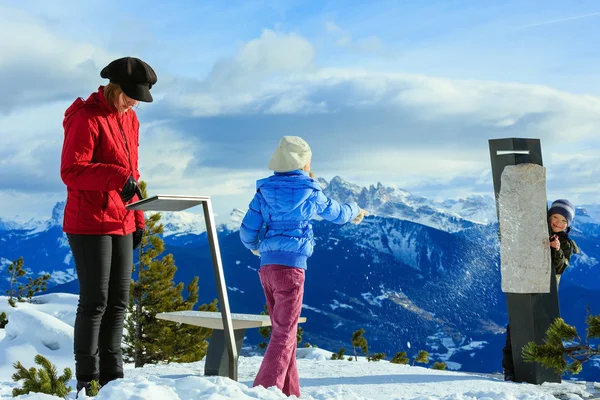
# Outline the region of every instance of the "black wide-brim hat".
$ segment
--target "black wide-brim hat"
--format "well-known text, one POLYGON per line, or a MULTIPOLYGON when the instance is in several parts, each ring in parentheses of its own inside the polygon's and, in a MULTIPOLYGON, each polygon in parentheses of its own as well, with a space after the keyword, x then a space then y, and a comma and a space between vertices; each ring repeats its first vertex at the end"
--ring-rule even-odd
POLYGON ((102 70, 100 74, 102 78, 108 78, 110 82, 118 84, 126 95, 132 99, 144 102, 152 102, 153 100, 150 90, 157 81, 157 77, 153 69, 146 63, 138 58, 130 57, 125 57, 113 61, 104 68, 102 70))

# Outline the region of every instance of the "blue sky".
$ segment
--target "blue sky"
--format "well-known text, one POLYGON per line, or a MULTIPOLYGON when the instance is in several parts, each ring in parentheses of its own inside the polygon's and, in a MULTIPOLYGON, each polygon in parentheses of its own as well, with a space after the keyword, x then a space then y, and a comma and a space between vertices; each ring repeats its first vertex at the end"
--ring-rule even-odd
POLYGON ((548 198, 568 197, 578 204, 597 203, 600 175, 600 55, 600 4, 594 1, 515 1, 489 2, 461 1, 229 1, 182 1, 170 2, 148 1, 0 1, 0 85, 0 132, 4 145, 0 147, 0 218, 48 216, 53 204, 66 196, 58 171, 62 136, 62 113, 77 96, 86 97, 104 82, 98 71, 111 60, 126 55, 138 56, 152 65, 160 78, 153 90, 156 102, 138 107, 141 128, 140 169, 152 192, 214 195, 217 211, 224 216, 234 207, 245 208, 253 192, 254 181, 270 173, 265 166, 281 135, 299 135, 308 140, 314 150, 313 170, 327 179, 337 175, 363 186, 380 182, 437 199, 492 193, 487 139, 503 137, 540 137, 548 176, 548 198))

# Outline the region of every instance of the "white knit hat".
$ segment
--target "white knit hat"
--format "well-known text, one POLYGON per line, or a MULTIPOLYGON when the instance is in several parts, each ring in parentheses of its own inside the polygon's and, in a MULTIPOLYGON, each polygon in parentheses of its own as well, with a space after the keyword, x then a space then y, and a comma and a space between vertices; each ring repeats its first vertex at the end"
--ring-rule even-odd
POLYGON ((309 162, 312 156, 312 153, 308 143, 298 136, 284 136, 281 139, 278 147, 270 159, 268 166, 269 169, 282 173, 301 169, 309 162))

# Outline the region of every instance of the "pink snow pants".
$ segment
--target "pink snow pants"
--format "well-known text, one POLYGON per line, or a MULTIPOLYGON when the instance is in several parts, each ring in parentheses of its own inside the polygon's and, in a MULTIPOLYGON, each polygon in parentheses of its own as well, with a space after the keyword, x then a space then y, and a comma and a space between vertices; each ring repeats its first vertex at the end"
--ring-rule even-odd
POLYGON ((253 386, 262 386, 266 388, 276 386, 287 396, 300 396, 299 378, 296 363, 297 331, 298 319, 300 315, 304 290, 305 269, 274 264, 262 266, 259 270, 259 275, 264 291, 272 325, 272 334, 266 352, 253 386))

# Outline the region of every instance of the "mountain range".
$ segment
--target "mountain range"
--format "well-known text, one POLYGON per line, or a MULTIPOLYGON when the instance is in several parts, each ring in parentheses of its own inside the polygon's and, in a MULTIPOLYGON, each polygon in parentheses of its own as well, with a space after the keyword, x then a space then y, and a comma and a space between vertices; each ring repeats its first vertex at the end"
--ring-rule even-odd
MULTIPOLYGON (((354 201, 372 214, 359 225, 336 225, 317 219, 313 224, 316 246, 307 271, 302 315, 306 317, 304 341, 335 351, 342 347, 350 348, 351 333, 362 327, 373 352, 385 352, 389 358, 399 351, 415 353, 420 349, 427 349, 435 360, 444 360, 450 368, 486 372, 501 371, 501 349, 504 345, 504 330, 507 320, 505 296, 500 289, 499 249, 495 202, 492 196, 473 196, 457 200, 434 201, 380 184, 362 187, 336 177, 329 181, 318 179, 326 195, 341 202, 354 201)), ((0 218, 0 265, 2 269, 22 255, 31 274, 50 273, 52 278, 50 291, 77 293, 78 287, 69 248, 61 228, 64 203, 58 203, 48 221, 30 221, 24 224, 0 218)), ((573 258, 572 265, 562 278, 559 294, 562 318, 583 332, 587 304, 593 314, 600 314, 600 246, 600 205, 579 206, 571 234, 582 250, 582 254, 573 258)), ((166 251, 173 254, 178 268, 175 280, 189 282, 193 276, 200 276, 200 302, 209 302, 217 296, 203 218, 199 213, 162 213, 166 251)), ((244 248, 239 239, 238 228, 245 211, 236 209, 219 226, 219 240, 232 312, 260 313, 265 301, 257 274, 258 258, 244 248)), ((248 344, 255 344, 261 341, 256 331, 248 331, 248 344)), ((600 371, 591 364, 579 377, 585 378, 600 371)), ((7 282, 2 280, 0 288, 4 289, 7 282)))

